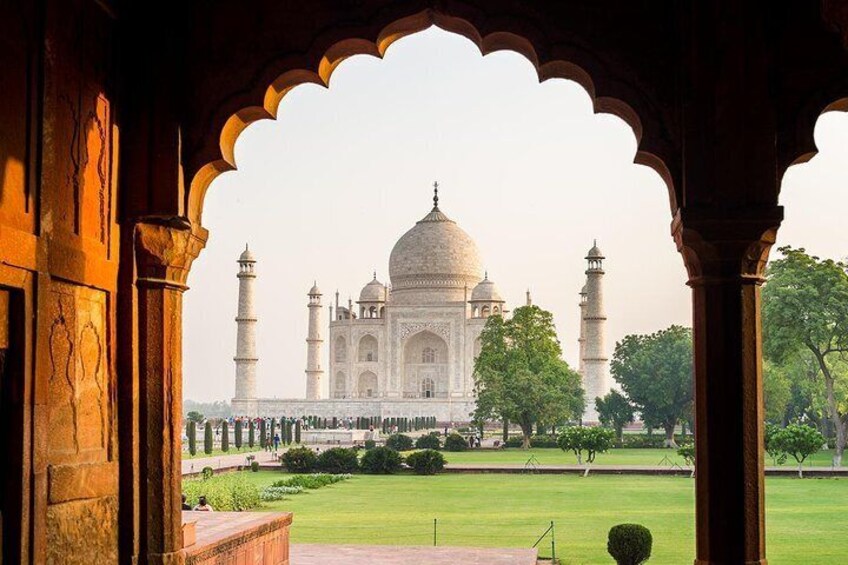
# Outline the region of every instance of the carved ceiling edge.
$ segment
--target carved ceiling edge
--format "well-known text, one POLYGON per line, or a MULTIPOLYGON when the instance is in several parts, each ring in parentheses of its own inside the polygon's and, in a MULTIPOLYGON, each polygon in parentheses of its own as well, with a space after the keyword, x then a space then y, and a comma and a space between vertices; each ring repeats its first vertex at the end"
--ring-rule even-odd
POLYGON ((134 228, 134 236, 137 271, 137 282, 141 285, 170 287, 185 291, 187 278, 193 261, 204 247, 208 238, 208 231, 195 223, 191 223, 185 217, 162 216, 147 216, 137 221, 134 228))
POLYGON ((770 250, 775 243, 778 229, 783 218, 783 208, 779 206, 735 209, 679 209, 672 224, 672 233, 678 250, 683 257, 688 274, 690 286, 736 282, 746 284, 761 284, 764 280, 764 274, 770 250))

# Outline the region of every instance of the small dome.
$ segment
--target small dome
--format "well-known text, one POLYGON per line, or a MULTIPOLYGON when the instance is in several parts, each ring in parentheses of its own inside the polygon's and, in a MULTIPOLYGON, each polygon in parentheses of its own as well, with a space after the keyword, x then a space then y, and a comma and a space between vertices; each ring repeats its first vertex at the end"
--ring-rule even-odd
POLYGON ((585 259, 603 259, 605 258, 602 252, 597 245, 597 241, 595 239, 593 246, 589 251, 585 259))
POLYGON ((385 287, 381 282, 376 279, 376 273, 374 279, 364 286, 360 294, 359 301, 360 303, 365 302, 386 302, 385 287))
POLYGON ((504 302, 494 282, 489 280, 486 275, 486 278, 476 285, 472 291, 470 302, 504 302))
POLYGON ((248 245, 246 245, 244 250, 237 261, 241 262, 256 262, 255 258, 249 249, 248 245))
POLYGON ((313 285, 313 287, 309 290, 308 295, 320 295, 322 294, 318 286, 317 285, 317 280, 313 285))

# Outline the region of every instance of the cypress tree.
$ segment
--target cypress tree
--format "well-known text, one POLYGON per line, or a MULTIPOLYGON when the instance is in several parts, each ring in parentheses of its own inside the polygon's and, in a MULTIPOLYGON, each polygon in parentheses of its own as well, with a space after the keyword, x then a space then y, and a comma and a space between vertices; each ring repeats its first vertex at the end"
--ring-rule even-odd
POLYGON ((248 437, 248 446, 253 449, 255 440, 255 435, 254 422, 252 419, 249 422, 248 437))
POLYGON ((291 444, 293 440, 293 425, 291 421, 289 420, 290 421, 286 421, 285 425, 286 429, 286 445, 291 445, 291 444))
POLYGON ((221 448, 223 452, 228 452, 229 448, 229 424, 227 420, 224 420, 222 424, 222 429, 221 448))
POLYGON ((235 425, 235 444, 236 447, 239 452, 243 444, 243 425, 241 420, 236 420, 235 425))
POLYGON ((211 422, 207 420, 205 425, 204 434, 204 453, 211 454, 213 450, 213 433, 212 426, 211 422))
POLYGON ((273 444, 274 439, 276 430, 276 422, 275 418, 272 418, 270 424, 270 432, 268 437, 272 444, 273 444))
POLYGON ((266 426, 266 422, 264 418, 260 419, 259 428, 260 449, 265 449, 267 443, 266 426))
POLYGON ((196 453, 196 423, 193 421, 189 421, 187 435, 188 436, 189 452, 193 457, 196 453))
POLYGON ((332 417, 332 428, 335 429, 337 428, 338 420, 337 422, 337 417, 333 416, 335 417, 332 417))
POLYGON ((295 443, 300 444, 301 442, 301 420, 297 420, 295 423, 295 443))

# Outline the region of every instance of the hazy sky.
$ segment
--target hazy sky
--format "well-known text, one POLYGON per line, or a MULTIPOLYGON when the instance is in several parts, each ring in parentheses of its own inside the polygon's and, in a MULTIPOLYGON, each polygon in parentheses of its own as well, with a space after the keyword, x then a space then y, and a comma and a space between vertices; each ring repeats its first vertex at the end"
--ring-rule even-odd
MULTIPOLYGON (((247 241, 257 257, 258 353, 258 391, 261 396, 302 397, 305 393, 307 291, 316 279, 328 306, 338 288, 343 302, 356 298, 375 270, 380 281, 388 282, 388 256, 396 240, 430 210, 433 180, 440 181, 440 208, 476 240, 489 275, 498 285, 510 308, 523 304, 528 286, 536 304, 553 312, 566 360, 575 367, 578 327, 578 292, 584 281, 585 255, 595 237, 607 257, 605 283, 609 354, 624 334, 653 332, 673 324, 689 325, 691 316, 685 270, 670 235, 670 215, 666 188, 653 170, 632 164, 636 148, 633 131, 617 117, 593 114, 588 95, 578 84, 556 79, 540 84, 529 62, 513 52, 500 52, 483 57, 467 39, 434 28, 394 43, 383 60, 362 56, 345 61, 335 72, 329 89, 307 84, 294 89, 281 103, 277 120, 257 122, 242 134, 236 146, 237 171, 220 176, 206 198, 203 220, 210 240, 191 272, 184 314, 184 396, 196 400, 230 399, 234 392, 237 281, 237 258, 247 241)), ((820 118, 815 137, 821 153, 808 164, 793 167, 785 176, 782 199, 787 212, 779 243, 802 246, 819 255, 840 258, 848 255, 845 213, 848 209, 848 115, 832 113, 820 118)))

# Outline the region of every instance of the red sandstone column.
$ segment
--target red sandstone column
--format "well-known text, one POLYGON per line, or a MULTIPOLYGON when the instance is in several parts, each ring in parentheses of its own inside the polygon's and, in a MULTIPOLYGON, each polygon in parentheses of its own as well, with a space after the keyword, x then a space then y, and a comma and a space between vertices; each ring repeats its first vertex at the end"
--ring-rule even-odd
POLYGON ((782 208, 710 212, 681 210, 673 225, 675 239, 686 263, 692 288, 695 389, 696 486, 696 565, 767 564, 765 555, 762 354, 760 312, 760 289, 767 257, 782 216, 782 208))
POLYGON ((134 233, 137 273, 136 284, 138 296, 138 395, 139 433, 138 457, 140 474, 138 500, 140 509, 140 562, 152 564, 178 564, 184 562, 182 550, 181 515, 182 347, 182 294, 191 264, 205 244, 207 233, 201 228, 194 229, 184 218, 144 218, 136 224, 134 233))

